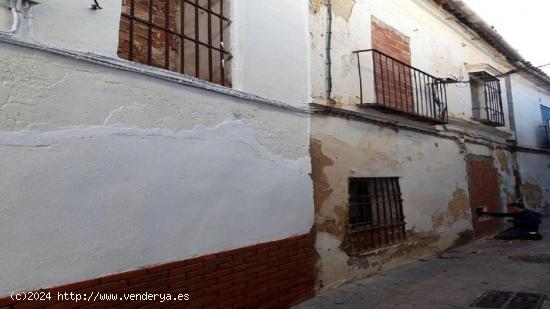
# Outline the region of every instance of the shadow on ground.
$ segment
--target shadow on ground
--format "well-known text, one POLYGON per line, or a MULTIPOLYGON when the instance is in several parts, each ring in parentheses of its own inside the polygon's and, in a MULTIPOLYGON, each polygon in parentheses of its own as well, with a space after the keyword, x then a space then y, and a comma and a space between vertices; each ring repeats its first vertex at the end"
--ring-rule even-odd
MULTIPOLYGON (((546 219, 541 229, 545 238, 540 241, 513 241, 507 242, 492 240, 479 240, 460 248, 447 252, 439 257, 421 261, 361 280, 349 283, 334 289, 323 291, 314 298, 296 307, 300 309, 313 308, 419 308, 423 309, 438 308, 469 308, 485 290, 496 290, 545 294, 550 297, 550 220, 546 219)), ((548 298, 541 308, 550 309, 550 302, 548 298)))

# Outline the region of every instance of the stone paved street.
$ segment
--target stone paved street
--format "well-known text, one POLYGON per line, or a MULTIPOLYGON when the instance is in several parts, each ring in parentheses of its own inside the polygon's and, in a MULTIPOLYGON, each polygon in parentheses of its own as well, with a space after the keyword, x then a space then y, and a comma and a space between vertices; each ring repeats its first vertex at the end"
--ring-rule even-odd
MULTIPOLYGON (((358 281, 346 284, 338 288, 324 291, 313 299, 296 307, 301 309, 312 308, 419 308, 423 309, 434 308, 468 308, 486 289, 507 291, 538 293, 550 296, 550 220, 546 220, 542 229, 545 239, 537 242, 529 241, 521 241, 505 242, 493 240, 480 240, 460 248, 447 252, 441 256, 418 262, 358 281), (517 261, 526 255, 538 255, 538 263, 517 261)), ((550 309, 550 299, 541 308, 550 309)))

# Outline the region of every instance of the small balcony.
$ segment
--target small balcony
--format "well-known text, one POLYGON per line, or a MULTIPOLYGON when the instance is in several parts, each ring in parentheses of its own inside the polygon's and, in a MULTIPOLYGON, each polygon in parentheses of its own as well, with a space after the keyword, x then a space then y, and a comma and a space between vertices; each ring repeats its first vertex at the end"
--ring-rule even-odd
POLYGON ((446 85, 443 79, 438 78, 374 49, 360 50, 354 52, 357 56, 359 73, 360 95, 360 106, 376 108, 386 111, 398 113, 412 118, 437 124, 446 123, 448 119, 446 85))

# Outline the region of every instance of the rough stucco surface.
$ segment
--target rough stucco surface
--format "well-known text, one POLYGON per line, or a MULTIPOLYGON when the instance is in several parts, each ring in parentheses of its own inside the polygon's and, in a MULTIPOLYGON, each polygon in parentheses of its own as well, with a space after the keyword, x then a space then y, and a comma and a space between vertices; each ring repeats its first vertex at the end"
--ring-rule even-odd
POLYGON ((514 103, 514 112, 516 119, 517 141, 520 146, 531 147, 538 147, 541 145, 543 138, 542 120, 541 105, 550 108, 550 91, 546 91, 542 88, 537 86, 520 75, 511 75, 512 92, 514 103))
POLYGON ((308 145, 308 115, 301 115, 134 74, 72 60, 47 53, 2 44, 0 55, 0 153, 0 187, 1 205, 0 239, 4 246, 0 261, 0 275, 6 279, 0 288, 0 295, 16 290, 39 288, 127 270, 156 263, 177 260, 309 232, 313 222, 313 213, 308 145))
POLYGON ((518 164, 520 169, 522 181, 521 192, 525 201, 529 207, 535 208, 545 212, 546 214, 550 214, 550 156, 546 154, 522 153, 518 153, 518 164))
MULTIPOLYGON (((360 100, 359 76, 357 58, 353 51, 373 48, 371 33, 371 17, 376 19, 393 28, 410 39, 411 65, 437 77, 468 80, 468 66, 475 64, 487 64, 503 72, 513 69, 503 59, 496 57, 493 49, 479 40, 471 40, 472 36, 455 23, 449 23, 448 17, 428 1, 420 0, 403 1, 399 0, 333 0, 332 48, 331 52, 333 87, 332 95, 339 107, 353 110, 360 100), (341 10, 352 6, 351 10, 341 10)), ((326 51, 325 38, 327 14, 324 1, 312 0, 312 8, 310 13, 311 53, 311 70, 312 97, 315 103, 325 103, 326 65, 326 51)), ((472 116, 470 88, 463 84, 454 84, 447 87, 449 116, 469 120, 472 116)), ((362 53, 360 57, 363 77, 364 100, 369 103, 374 100, 371 89, 375 86, 372 76, 372 59, 370 53, 362 53)), ((503 95, 503 108, 507 120, 508 110, 506 95, 503 95)), ((506 127, 501 130, 509 129, 508 121, 506 127)))
POLYGON ((233 73, 232 80, 234 88, 240 90, 301 107, 308 105, 310 97, 308 27, 308 0, 231 0, 232 14, 231 35, 232 69, 233 73))
MULTIPOLYGON (((231 40, 225 47, 229 49, 232 55, 230 74, 233 88, 295 106, 303 107, 309 103, 309 87, 308 4, 308 0, 232 0, 229 12, 225 12, 232 21, 229 31, 231 40)), ((15 36, 20 40, 53 46, 60 48, 116 57, 119 38, 119 26, 122 4, 121 0, 101 2, 102 10, 91 10, 88 2, 69 0, 49 0, 33 6, 31 17, 23 19, 19 33, 15 36)), ((0 31, 11 29, 11 14, 5 14, 8 10, 0 8, 0 31)))
MULTIPOLYGON (((311 151, 316 213, 317 249, 320 256, 320 285, 324 287, 337 285, 345 281, 362 277, 375 272, 388 269, 407 262, 463 243, 473 237, 472 217, 468 188, 467 170, 465 159, 467 155, 490 155, 497 161, 495 153, 501 151, 478 145, 461 144, 454 140, 393 129, 345 119, 317 116, 312 119, 311 151), (405 243, 357 256, 349 256, 340 249, 347 227, 348 197, 347 178, 352 177, 399 177, 408 238, 405 243)), ((501 181, 512 185, 501 185, 501 203, 507 203, 514 189, 513 173, 504 171, 500 164, 496 164, 501 181)), ((500 154, 510 164, 510 154, 500 154)))

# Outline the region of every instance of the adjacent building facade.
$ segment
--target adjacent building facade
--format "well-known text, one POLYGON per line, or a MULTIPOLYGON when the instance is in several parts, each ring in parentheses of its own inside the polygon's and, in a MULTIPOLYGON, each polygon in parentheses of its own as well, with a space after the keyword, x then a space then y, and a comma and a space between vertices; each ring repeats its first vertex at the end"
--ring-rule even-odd
MULTIPOLYGON (((6 280, 0 287, 0 294, 54 287, 52 291, 190 293, 190 306, 286 307, 312 296, 315 289, 333 286, 460 245, 503 227, 502 221, 475 217, 476 208, 503 212, 507 203, 521 200, 537 210, 550 213, 550 123, 550 78, 527 62, 459 1, 401 0, 284 0, 214 0, 210 1, 148 0, 101 1, 90 8, 77 1, 58 0, 39 3, 17 0, 0 9, 0 99, 1 233, 5 251, 0 257, 0 272, 6 280)), ((0 306, 22 303, 8 298, 0 299, 0 306)))
POLYGON ((501 42, 500 37, 459 1, 312 1, 310 8, 310 29, 312 35, 312 98, 311 149, 317 236, 316 248, 319 255, 319 286, 330 286, 390 268, 418 257, 451 248, 474 238, 493 233, 503 226, 499 220, 478 219, 474 212, 478 208, 504 212, 506 203, 523 200, 531 207, 544 211, 548 210, 548 151, 541 148, 546 139, 541 113, 548 105, 548 76, 517 67, 528 65, 501 42))

